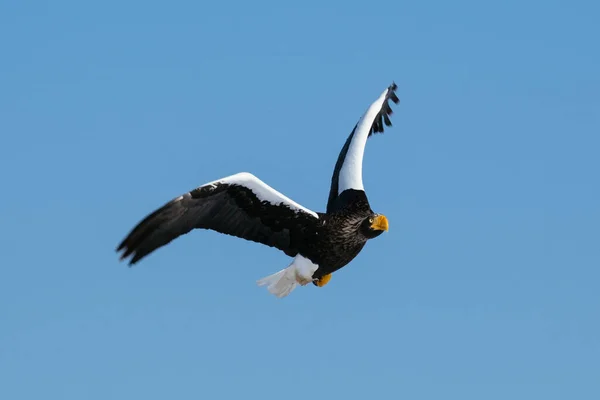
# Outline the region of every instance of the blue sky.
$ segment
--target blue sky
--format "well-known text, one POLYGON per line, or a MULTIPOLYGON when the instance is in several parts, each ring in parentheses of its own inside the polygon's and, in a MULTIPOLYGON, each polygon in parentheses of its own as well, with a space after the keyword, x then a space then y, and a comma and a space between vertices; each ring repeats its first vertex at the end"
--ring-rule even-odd
POLYGON ((600 160, 599 4, 589 1, 326 2, 110 2, 0 2, 0 174, 3 190, 0 200, 0 397, 4 399, 132 399, 198 398, 327 399, 403 398, 418 399, 600 399, 600 252, 600 160), (279 301, 254 281, 289 264, 289 258, 273 249, 209 232, 194 232, 157 251, 131 270, 118 261, 114 247, 141 218, 173 197, 202 183, 247 170, 308 208, 324 211, 333 166, 344 140, 364 110, 394 80, 402 103, 394 108, 393 129, 368 141, 363 176, 372 207, 390 219, 390 231, 373 241, 324 288, 306 287, 279 301))

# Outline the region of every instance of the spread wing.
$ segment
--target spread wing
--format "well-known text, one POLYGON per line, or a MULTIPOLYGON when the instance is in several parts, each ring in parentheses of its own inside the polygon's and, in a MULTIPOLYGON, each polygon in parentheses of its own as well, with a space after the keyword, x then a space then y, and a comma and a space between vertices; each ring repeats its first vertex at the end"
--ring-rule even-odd
POLYGON ((340 153, 334 169, 329 197, 327 207, 327 213, 332 212, 336 207, 336 201, 343 192, 348 189, 354 189, 364 191, 362 179, 362 165, 364 152, 367 140, 373 133, 384 133, 384 126, 391 126, 390 116, 393 112, 388 101, 391 100, 396 104, 400 102, 395 92, 397 85, 393 82, 380 96, 375 102, 373 102, 355 126, 346 141, 340 153))
POLYGON ((117 252, 123 250, 122 259, 132 256, 129 265, 133 265, 147 255, 193 229, 208 229, 277 248, 290 256, 295 256, 307 230, 316 225, 319 219, 318 214, 301 206, 249 173, 240 173, 201 186, 172 200, 143 219, 118 246, 117 252))

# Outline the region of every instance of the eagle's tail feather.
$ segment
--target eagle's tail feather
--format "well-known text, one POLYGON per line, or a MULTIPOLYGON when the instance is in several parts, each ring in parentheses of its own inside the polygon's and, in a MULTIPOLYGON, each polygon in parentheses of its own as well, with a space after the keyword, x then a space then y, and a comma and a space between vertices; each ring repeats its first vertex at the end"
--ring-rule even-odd
POLYGON ((258 286, 263 286, 267 285, 269 292, 280 298, 287 296, 293 291, 298 284, 296 280, 296 269, 294 264, 292 262, 292 265, 273 274, 265 277, 257 281, 258 286))
POLYGON ((308 259, 299 254, 298 253, 294 259, 288 267, 273 274, 265 277, 257 281, 258 286, 263 286, 267 285, 269 292, 280 298, 287 296, 299 285, 306 285, 310 283, 315 272, 320 267, 308 259))

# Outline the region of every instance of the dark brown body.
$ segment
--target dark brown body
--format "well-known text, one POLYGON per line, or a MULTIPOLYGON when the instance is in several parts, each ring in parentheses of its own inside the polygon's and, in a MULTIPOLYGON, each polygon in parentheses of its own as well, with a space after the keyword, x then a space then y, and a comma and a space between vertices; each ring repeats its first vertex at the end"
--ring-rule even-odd
POLYGON ((368 240, 379 234, 367 232, 364 228, 364 221, 374 214, 363 191, 349 190, 341 195, 335 211, 325 214, 320 212, 318 224, 313 232, 305 231, 304 243, 299 246, 299 253, 319 266, 313 277, 317 279, 334 272, 350 263, 360 252, 368 240))

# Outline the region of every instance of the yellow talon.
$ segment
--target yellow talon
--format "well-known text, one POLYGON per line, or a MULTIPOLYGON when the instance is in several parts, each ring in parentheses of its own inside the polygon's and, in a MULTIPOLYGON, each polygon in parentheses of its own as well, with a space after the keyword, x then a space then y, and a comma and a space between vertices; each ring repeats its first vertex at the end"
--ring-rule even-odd
POLYGON ((328 274, 323 276, 315 282, 316 286, 321 287, 325 286, 330 280, 331 278, 331 274, 328 274))

